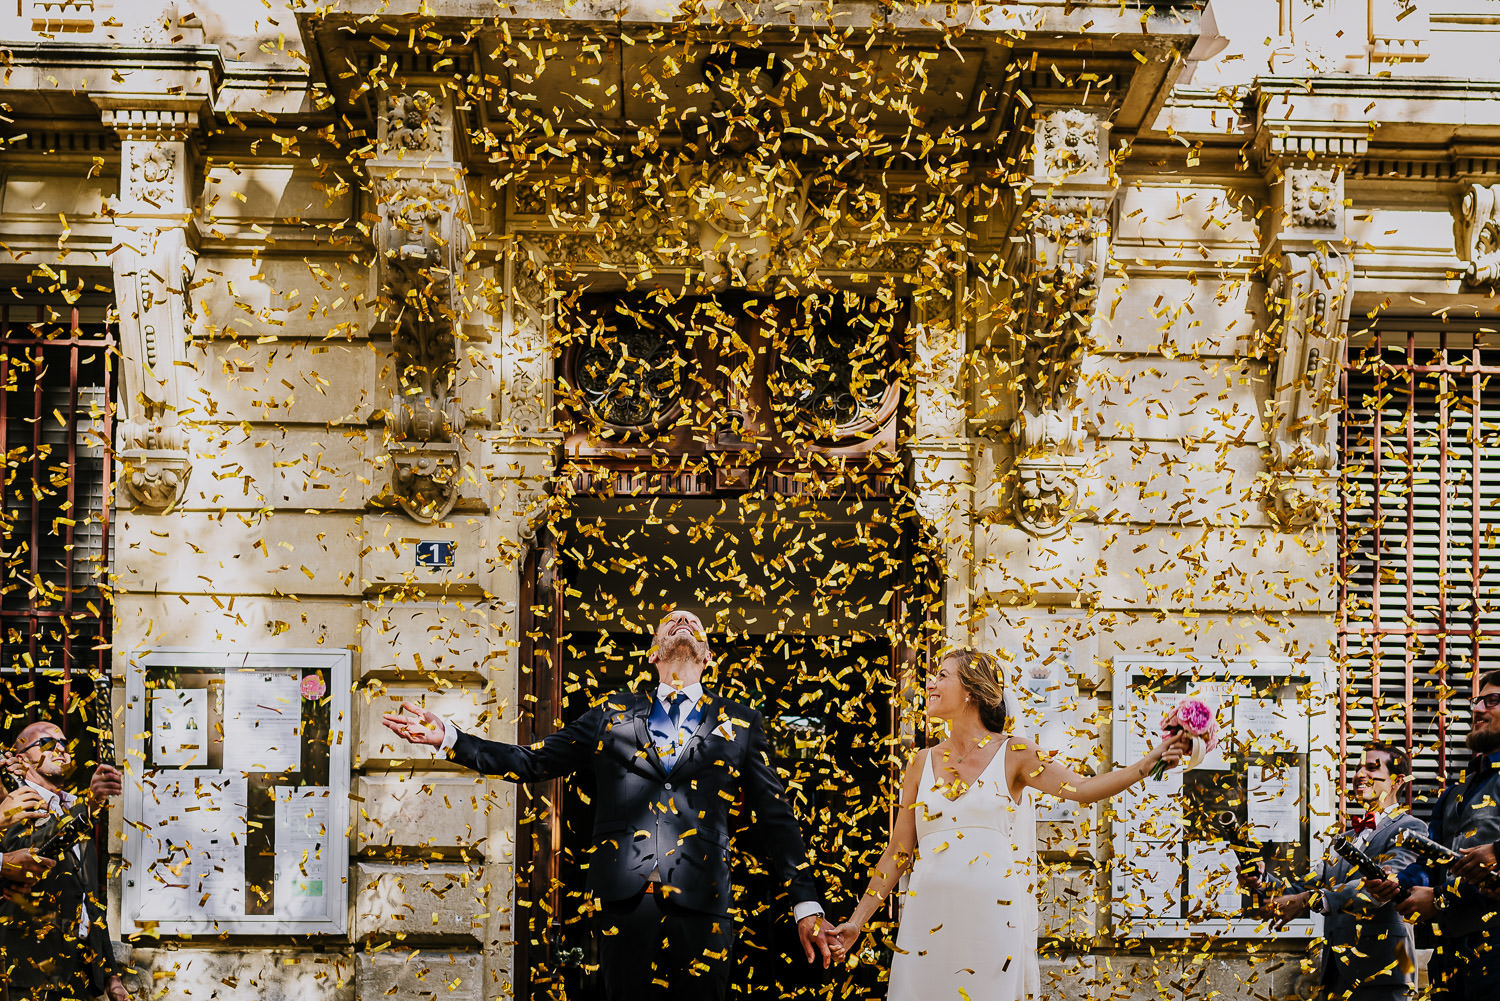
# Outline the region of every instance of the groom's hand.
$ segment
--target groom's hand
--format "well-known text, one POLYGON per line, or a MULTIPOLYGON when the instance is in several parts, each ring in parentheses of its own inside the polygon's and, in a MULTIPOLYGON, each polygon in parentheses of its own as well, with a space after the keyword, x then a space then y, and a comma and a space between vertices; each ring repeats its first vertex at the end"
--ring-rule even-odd
POLYGON ((402 712, 384 714, 383 722, 386 727, 412 744, 440 747, 443 742, 445 731, 441 718, 435 713, 409 702, 402 702, 402 712))
POLYGON ((830 965, 831 953, 829 938, 832 928, 822 914, 811 914, 801 919, 797 924, 798 935, 809 963, 814 962, 819 951, 822 957, 822 964, 825 969, 830 965))

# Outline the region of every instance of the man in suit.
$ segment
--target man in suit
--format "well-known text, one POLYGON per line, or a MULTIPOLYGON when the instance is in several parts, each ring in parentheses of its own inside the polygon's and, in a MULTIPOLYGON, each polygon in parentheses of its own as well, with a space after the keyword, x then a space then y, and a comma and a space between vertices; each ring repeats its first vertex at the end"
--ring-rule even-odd
POLYGON ((1428 968, 1432 1001, 1492 1001, 1500 995, 1500 897, 1486 876, 1484 859, 1500 836, 1500 670, 1488 670, 1477 679, 1477 691, 1471 702, 1471 728, 1465 742, 1474 755, 1462 777, 1444 790, 1435 807, 1427 833, 1432 840, 1461 853, 1462 861, 1452 866, 1411 865, 1396 887, 1392 880, 1389 891, 1405 890, 1399 905, 1408 916, 1431 924, 1437 945, 1428 968))
MULTIPOLYGON (((1340 857, 1324 861, 1312 878, 1271 901, 1272 927, 1279 928, 1313 910, 1325 916, 1321 995, 1329 1001, 1408 1001, 1416 985, 1415 944, 1411 926, 1404 920, 1394 904, 1376 899, 1361 877, 1340 857)), ((1390 872, 1397 874, 1416 859, 1415 853, 1395 843, 1395 835, 1402 829, 1424 834, 1425 825, 1405 811, 1399 800, 1411 773, 1410 757, 1404 749, 1381 741, 1368 744, 1354 778, 1351 800, 1365 810, 1352 818, 1346 837, 1390 872)))
POLYGON ((56 847, 56 863, 35 881, 29 892, 13 891, 0 901, 0 927, 4 927, 4 955, 0 959, 0 981, 9 980, 10 1001, 87 1001, 103 994, 113 1001, 129 1001, 116 967, 106 925, 106 898, 98 877, 98 861, 92 839, 94 814, 121 792, 121 775, 114 767, 100 764, 85 796, 75 797, 63 787, 74 766, 63 732, 53 723, 36 722, 23 729, 15 742, 13 755, 25 765, 24 787, 36 791, 46 806, 45 818, 22 821, 5 832, 2 845, 6 851, 34 851, 54 841, 54 836, 64 824, 75 832, 56 847))
POLYGON ((809 963, 820 953, 825 968, 834 954, 798 824, 771 762, 761 714, 704 689, 700 680, 711 658, 705 630, 697 615, 678 609, 661 620, 650 655, 659 683, 647 692, 620 691, 601 701, 568 726, 530 747, 494 742, 461 732, 436 715, 408 702, 384 724, 409 742, 447 749, 452 759, 479 772, 518 782, 543 781, 589 768, 596 781, 594 834, 588 868, 588 888, 603 904, 596 921, 603 977, 609 1001, 726 997, 732 947, 729 810, 741 796, 756 815, 757 852, 789 890, 800 939, 809 963))

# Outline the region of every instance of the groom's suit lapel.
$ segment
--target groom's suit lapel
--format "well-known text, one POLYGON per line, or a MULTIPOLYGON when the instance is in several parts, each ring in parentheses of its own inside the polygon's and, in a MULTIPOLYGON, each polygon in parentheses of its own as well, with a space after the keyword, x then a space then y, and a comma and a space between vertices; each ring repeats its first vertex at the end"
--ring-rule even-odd
POLYGON ((725 699, 705 690, 701 705, 702 711, 697 725, 685 743, 675 762, 673 771, 678 771, 690 764, 700 751, 703 740, 719 726, 723 715, 725 699))
POLYGON ((649 719, 654 707, 654 694, 639 693, 633 713, 633 726, 637 747, 642 755, 663 779, 667 776, 667 771, 660 757, 655 743, 650 734, 649 719))

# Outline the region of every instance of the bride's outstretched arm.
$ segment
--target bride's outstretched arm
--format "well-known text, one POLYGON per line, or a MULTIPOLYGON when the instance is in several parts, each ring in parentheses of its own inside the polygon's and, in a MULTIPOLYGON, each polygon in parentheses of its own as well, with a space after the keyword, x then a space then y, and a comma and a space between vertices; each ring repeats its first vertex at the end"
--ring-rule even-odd
POLYGON ((1146 777, 1158 761, 1164 761, 1168 767, 1174 766, 1190 751, 1191 739, 1179 734, 1164 741, 1137 762, 1091 776, 1084 776, 1055 761, 1043 761, 1037 747, 1027 740, 1012 737, 1009 744, 1012 786, 1018 781, 1043 793, 1087 804, 1107 799, 1146 777))
POLYGON ((914 810, 927 749, 919 751, 907 768, 903 781, 899 803, 892 826, 888 846, 873 871, 867 888, 848 921, 832 930, 842 950, 838 958, 845 956, 858 939, 864 926, 897 885, 902 875, 910 868, 916 845, 916 830, 914 810))

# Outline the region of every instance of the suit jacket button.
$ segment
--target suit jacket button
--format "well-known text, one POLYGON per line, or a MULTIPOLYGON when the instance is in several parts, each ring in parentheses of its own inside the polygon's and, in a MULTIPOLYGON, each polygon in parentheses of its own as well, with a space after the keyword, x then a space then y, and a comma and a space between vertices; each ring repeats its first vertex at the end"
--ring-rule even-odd
POLYGON ((671 791, 673 787, 671 782, 665 782, 664 785, 664 790, 671 791))

